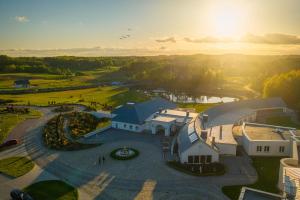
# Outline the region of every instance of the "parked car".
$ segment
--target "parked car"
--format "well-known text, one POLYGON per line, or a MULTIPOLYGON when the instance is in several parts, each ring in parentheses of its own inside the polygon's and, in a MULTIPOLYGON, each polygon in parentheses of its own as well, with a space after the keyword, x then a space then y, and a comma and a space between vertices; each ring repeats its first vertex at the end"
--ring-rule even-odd
POLYGON ((16 145, 20 143, 19 140, 15 139, 11 139, 13 140, 9 140, 5 142, 0 145, 0 148, 11 146, 16 145))
POLYGON ((15 189, 10 192, 10 197, 11 195, 12 200, 33 200, 33 199, 30 195, 23 191, 18 189, 15 189))

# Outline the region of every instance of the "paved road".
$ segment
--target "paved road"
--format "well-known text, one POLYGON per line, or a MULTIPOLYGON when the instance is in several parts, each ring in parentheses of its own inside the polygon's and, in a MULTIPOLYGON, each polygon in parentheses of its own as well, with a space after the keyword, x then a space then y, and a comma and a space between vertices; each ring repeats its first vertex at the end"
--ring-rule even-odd
MULTIPOLYGON (((5 156, 23 153, 28 154, 42 170, 79 188, 82 199, 218 199, 228 199, 221 193, 221 186, 225 185, 242 184, 246 184, 252 182, 256 179, 256 174, 247 157, 228 157, 222 159, 229 167, 229 171, 226 175, 218 177, 195 177, 183 174, 170 168, 165 165, 162 155, 160 138, 152 135, 132 133, 110 129, 89 140, 104 142, 103 145, 91 149, 76 151, 59 151, 51 150, 45 147, 42 142, 42 129, 47 120, 55 115, 51 110, 45 109, 45 114, 38 122, 26 121, 19 125, 14 130, 17 137, 19 133, 24 142, 22 146, 12 149, 5 153, 5 156), (108 155, 114 148, 128 146, 136 148, 140 151, 140 156, 135 159, 128 161, 120 161, 112 160, 108 155), (100 166, 97 161, 100 155, 106 158, 105 163, 100 166), (25 126, 29 128, 24 129, 25 126)), ((4 156, 2 151, 0 157, 4 156)), ((35 180, 39 180, 37 175, 35 180)))

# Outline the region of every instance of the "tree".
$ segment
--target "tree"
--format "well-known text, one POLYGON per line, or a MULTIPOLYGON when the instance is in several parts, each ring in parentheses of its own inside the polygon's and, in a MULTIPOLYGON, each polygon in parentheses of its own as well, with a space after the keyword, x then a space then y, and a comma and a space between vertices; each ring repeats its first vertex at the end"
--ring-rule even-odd
POLYGON ((266 97, 273 97, 278 96, 282 97, 285 102, 292 106, 296 106, 300 101, 300 88, 299 90, 300 82, 300 70, 294 70, 289 72, 276 75, 273 76, 265 81, 264 85, 263 96, 266 97))

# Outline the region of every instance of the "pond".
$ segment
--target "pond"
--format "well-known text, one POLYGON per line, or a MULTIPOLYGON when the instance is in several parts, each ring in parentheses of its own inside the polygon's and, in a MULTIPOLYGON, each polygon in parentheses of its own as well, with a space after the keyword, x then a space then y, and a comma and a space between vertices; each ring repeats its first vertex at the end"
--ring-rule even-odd
POLYGON ((205 95, 193 96, 185 94, 176 94, 170 93, 163 91, 145 91, 145 93, 150 95, 153 96, 161 96, 168 99, 173 102, 180 103, 197 103, 201 104, 208 103, 225 103, 237 101, 239 100, 238 98, 228 97, 210 96, 205 95))

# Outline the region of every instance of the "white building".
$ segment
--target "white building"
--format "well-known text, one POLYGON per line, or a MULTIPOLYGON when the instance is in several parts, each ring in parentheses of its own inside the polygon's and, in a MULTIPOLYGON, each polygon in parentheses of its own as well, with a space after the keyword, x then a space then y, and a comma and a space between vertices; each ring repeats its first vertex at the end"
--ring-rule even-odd
POLYGON ((236 155, 236 151, 237 143, 232 135, 232 125, 218 126, 207 129, 203 129, 200 118, 197 116, 182 128, 180 132, 177 137, 172 149, 172 153, 177 153, 179 157, 180 163, 193 164, 205 164, 213 162, 219 162, 219 155, 236 155))
POLYGON ((269 125, 264 124, 252 123, 243 123, 242 128, 242 144, 244 148, 248 155, 253 156, 289 156, 291 152, 291 137, 295 137, 299 134, 295 128, 286 127, 269 125))
POLYGON ((194 118, 198 116, 198 113, 187 112, 185 111, 176 110, 176 105, 164 99, 160 98, 157 98, 141 103, 128 103, 125 105, 118 107, 113 111, 112 126, 114 128, 137 132, 146 131, 155 134, 162 131, 165 136, 170 136, 171 133, 179 130, 183 125, 187 123, 194 118))

